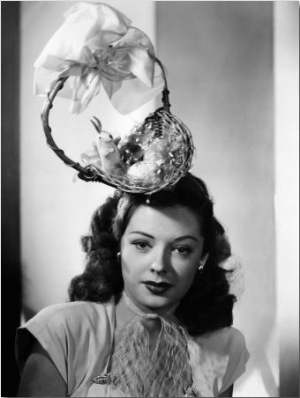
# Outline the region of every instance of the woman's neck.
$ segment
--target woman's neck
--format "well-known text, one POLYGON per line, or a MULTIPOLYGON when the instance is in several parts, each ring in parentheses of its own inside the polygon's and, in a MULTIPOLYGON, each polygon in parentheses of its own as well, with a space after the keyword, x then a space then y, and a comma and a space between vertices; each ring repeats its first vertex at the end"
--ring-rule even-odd
POLYGON ((127 307, 131 309, 132 312, 136 314, 136 315, 146 319, 150 318, 165 317, 165 316, 173 314, 179 303, 176 303, 165 307, 154 309, 154 310, 147 307, 131 298, 131 296, 124 290, 122 294, 121 300, 123 299, 127 307))
POLYGON ((163 309, 156 311, 146 308, 141 305, 137 306, 124 291, 119 300, 116 306, 116 336, 124 330, 124 327, 132 320, 137 317, 143 318, 145 328, 147 329, 150 335, 158 333, 160 330, 160 325, 159 318, 171 314, 176 310, 177 304, 167 309, 163 309))

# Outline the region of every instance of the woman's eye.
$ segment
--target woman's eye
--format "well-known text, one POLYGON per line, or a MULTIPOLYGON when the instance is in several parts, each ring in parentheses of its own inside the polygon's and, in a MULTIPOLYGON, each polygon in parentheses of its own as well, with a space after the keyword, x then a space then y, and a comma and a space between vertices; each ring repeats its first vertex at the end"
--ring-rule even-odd
POLYGON ((183 255, 189 254, 191 251, 192 250, 188 247, 182 246, 177 246, 179 247, 175 247, 174 250, 177 253, 183 255))
POLYGON ((151 246, 147 243, 149 242, 141 241, 136 241, 132 243, 138 250, 144 250, 149 248, 151 246))

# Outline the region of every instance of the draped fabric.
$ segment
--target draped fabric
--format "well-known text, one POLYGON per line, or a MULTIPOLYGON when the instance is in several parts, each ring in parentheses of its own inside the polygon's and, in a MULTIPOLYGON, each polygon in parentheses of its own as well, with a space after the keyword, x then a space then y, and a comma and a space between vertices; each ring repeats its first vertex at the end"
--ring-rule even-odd
POLYGON ((192 371, 189 363, 188 346, 188 337, 184 330, 178 324, 174 318, 170 317, 159 317, 150 322, 156 322, 160 330, 155 343, 155 347, 151 350, 151 346, 149 336, 147 329, 147 320, 137 316, 126 327, 120 343, 112 357, 112 372, 114 384, 125 396, 136 397, 176 397, 183 396, 185 390, 192 385, 192 371))
POLYGON ((131 21, 123 14, 117 10, 105 4, 89 3, 77 3, 66 12, 65 21, 48 42, 34 64, 35 70, 34 85, 35 95, 44 95, 52 88, 53 82, 62 77, 69 77, 65 86, 57 95, 67 98, 71 100, 70 112, 76 114, 85 110, 92 99, 99 94, 102 86, 105 90, 114 107, 122 114, 126 114, 134 110, 155 97, 163 90, 164 82, 161 69, 155 62, 155 54, 153 46, 148 36, 140 30, 131 26, 131 21))

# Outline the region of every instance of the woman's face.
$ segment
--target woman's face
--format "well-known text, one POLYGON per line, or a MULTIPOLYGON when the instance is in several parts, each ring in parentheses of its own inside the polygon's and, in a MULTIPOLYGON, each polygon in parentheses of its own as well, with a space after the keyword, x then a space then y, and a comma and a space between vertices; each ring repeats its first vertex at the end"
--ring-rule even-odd
POLYGON ((170 207, 158 209, 142 205, 135 210, 121 239, 121 249, 122 271, 126 293, 138 307, 145 310, 149 309, 163 313, 173 307, 188 291, 193 281, 202 256, 204 239, 201 234, 200 225, 192 211, 184 207, 170 207))

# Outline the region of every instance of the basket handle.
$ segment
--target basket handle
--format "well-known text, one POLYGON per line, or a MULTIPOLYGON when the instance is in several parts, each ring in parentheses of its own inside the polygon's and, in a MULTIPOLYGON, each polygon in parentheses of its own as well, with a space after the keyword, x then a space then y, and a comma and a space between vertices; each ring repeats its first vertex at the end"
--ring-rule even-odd
POLYGON ((163 65, 159 59, 155 57, 155 62, 160 66, 162 73, 165 85, 164 84, 164 88, 162 92, 162 96, 163 108, 166 112, 171 113, 170 110, 171 105, 169 101, 169 93, 166 75, 166 73, 163 65))
MULTIPOLYGON (((71 167, 75 169, 79 172, 78 177, 83 180, 89 182, 87 181, 101 182, 107 185, 114 186, 107 182, 96 173, 97 172, 88 166, 86 167, 81 166, 78 162, 75 162, 65 155, 64 151, 57 146, 52 136, 52 130, 49 124, 49 117, 50 111, 53 106, 53 102, 57 94, 63 87, 69 76, 58 78, 54 83, 52 88, 48 93, 41 115, 42 122, 47 144, 55 153, 66 165, 71 167)), ((162 94, 163 109, 170 114, 169 90, 168 89, 166 75, 164 68, 161 62, 157 57, 155 60, 159 65, 162 71, 163 77, 165 84, 162 94)))
POLYGON ((78 176, 83 179, 87 181, 96 181, 95 177, 98 177, 97 181, 102 182, 102 179, 91 169, 87 167, 83 167, 77 162, 75 162, 65 155, 64 151, 57 146, 52 136, 52 130, 49 124, 49 115, 50 111, 53 106, 53 102, 57 94, 63 87, 68 77, 61 77, 56 80, 53 85, 52 89, 48 92, 46 100, 41 114, 41 118, 46 139, 48 145, 55 153, 66 165, 71 167, 75 169, 79 172, 78 176))

